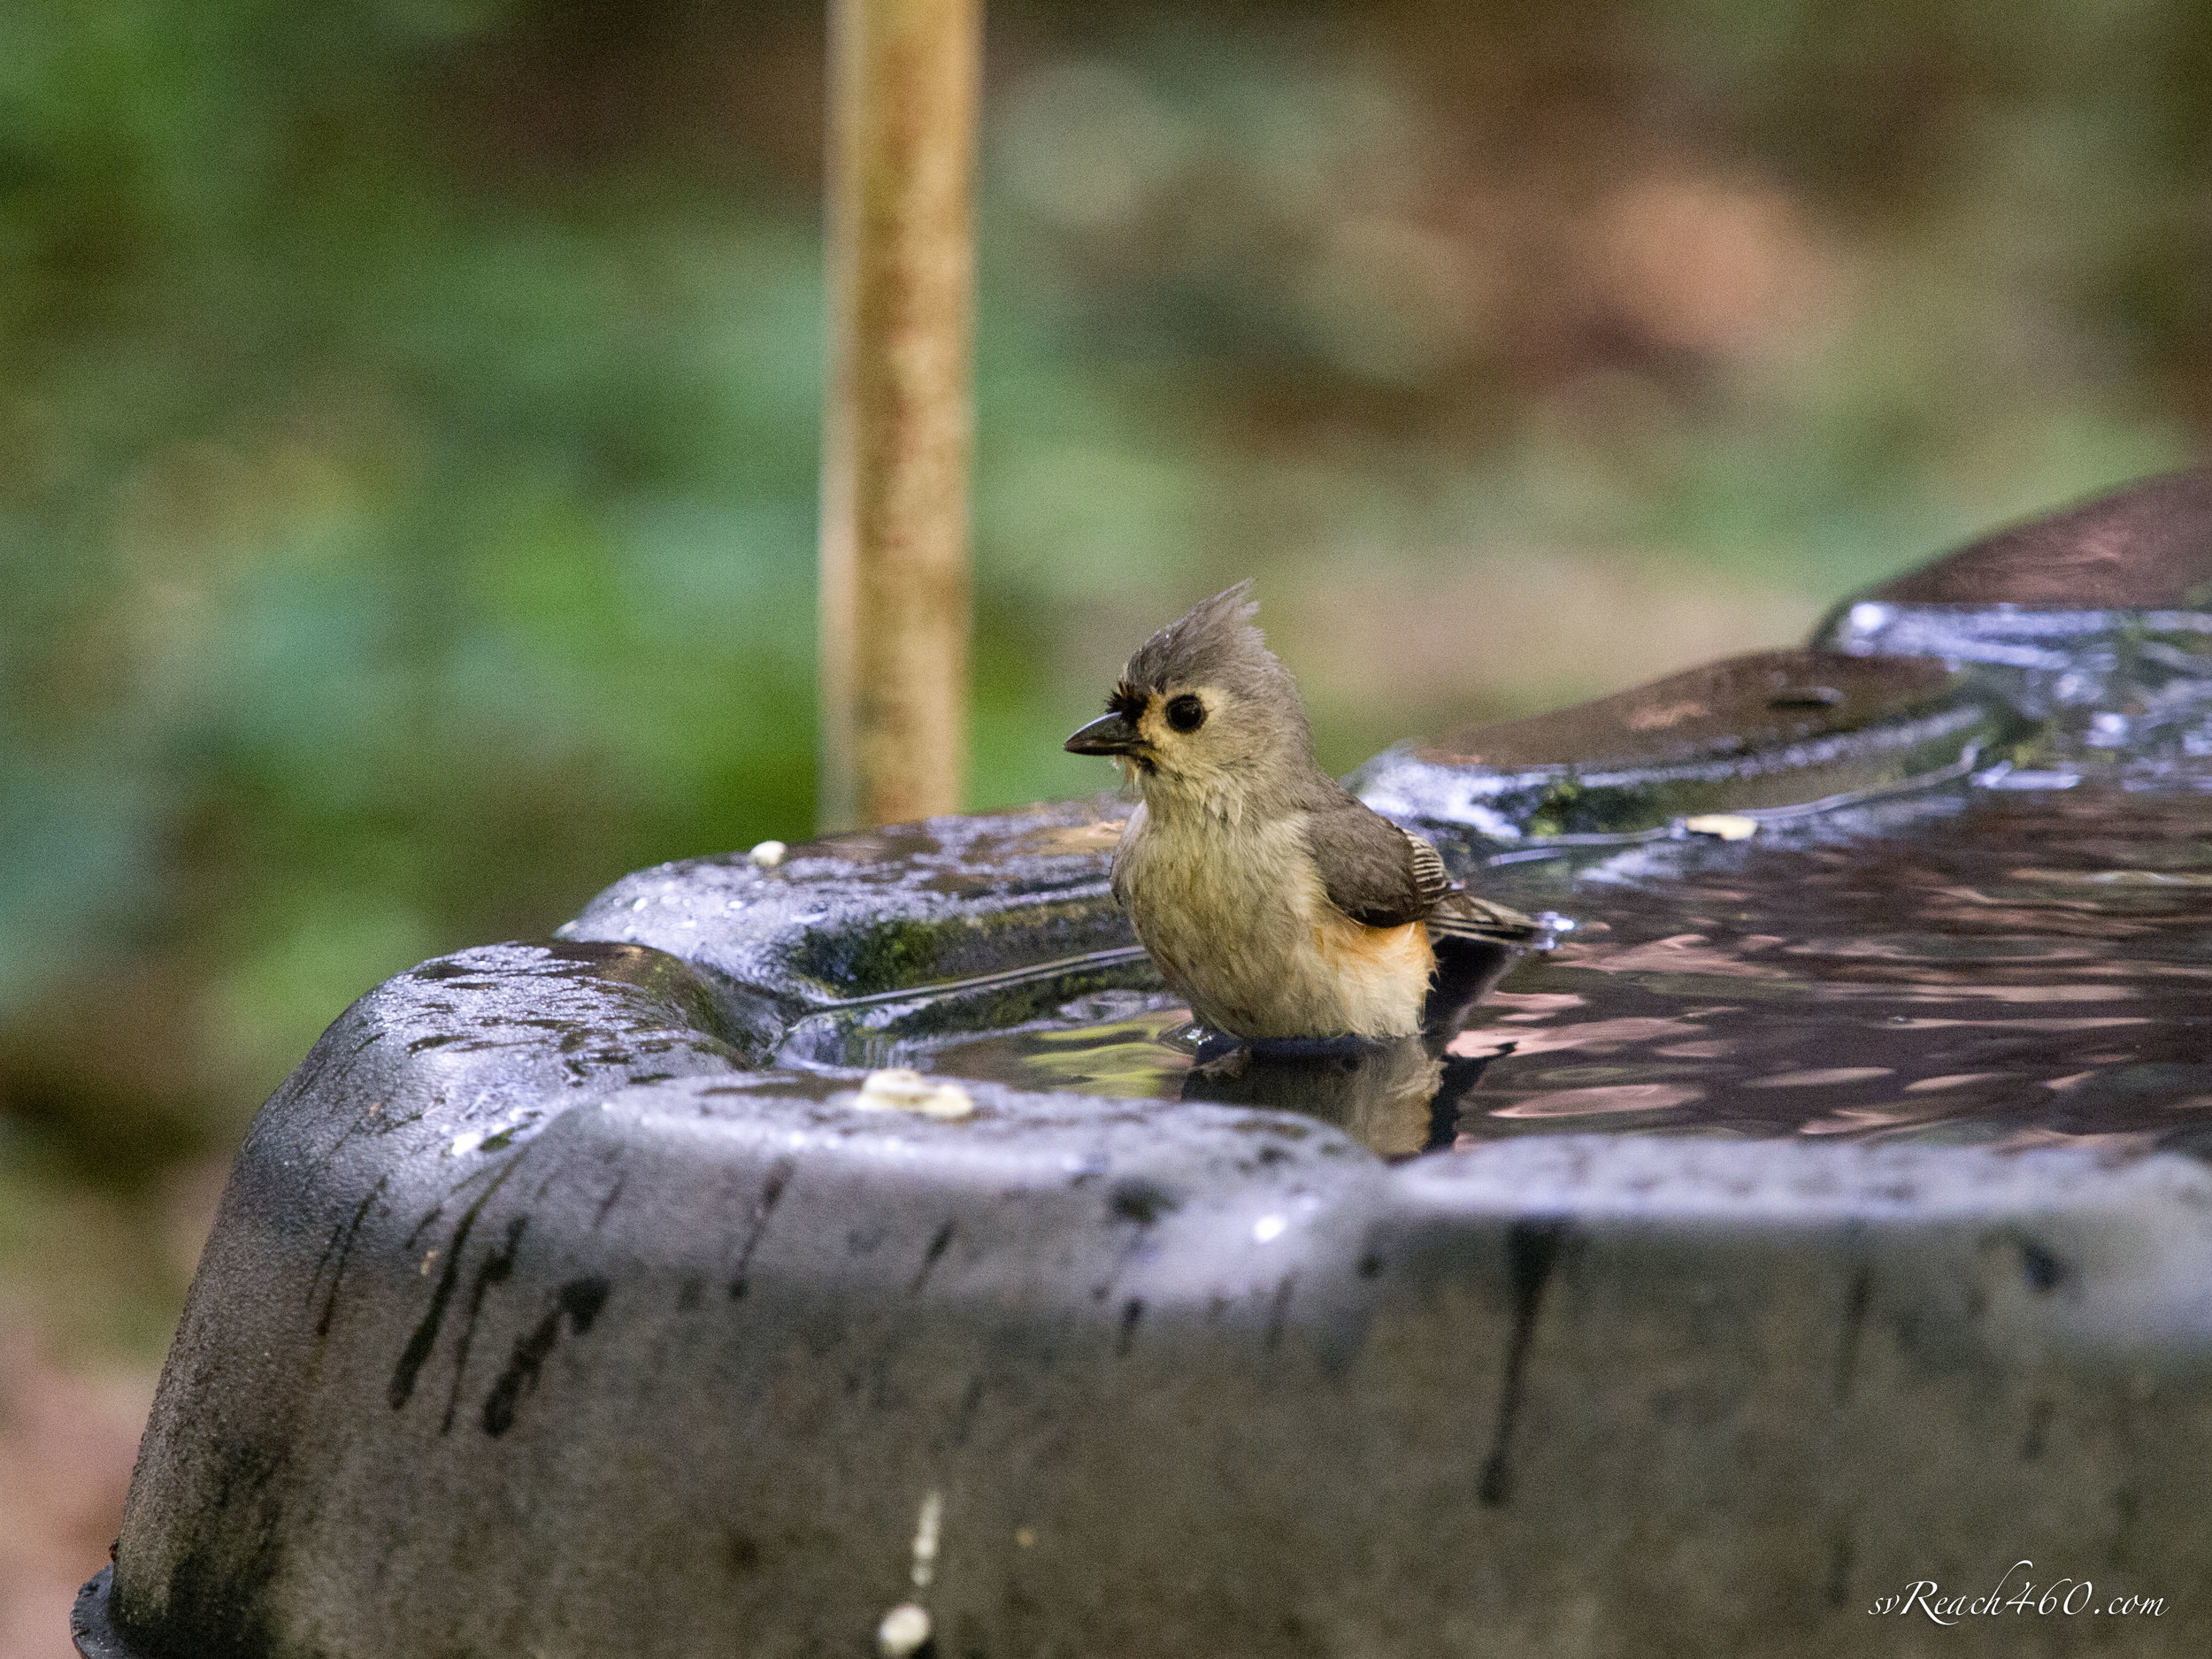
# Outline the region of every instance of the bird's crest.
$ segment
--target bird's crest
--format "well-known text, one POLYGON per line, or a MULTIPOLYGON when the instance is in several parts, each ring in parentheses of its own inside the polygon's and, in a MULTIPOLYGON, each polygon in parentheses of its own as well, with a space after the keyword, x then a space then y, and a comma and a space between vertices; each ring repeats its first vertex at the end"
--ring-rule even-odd
POLYGON ((1252 620, 1258 610, 1248 578, 1195 606, 1183 617, 1156 632, 1132 657, 1108 706, 1133 718, 1148 695, 1171 685, 1217 685, 1253 695, 1262 695, 1288 680, 1287 674, 1252 620))

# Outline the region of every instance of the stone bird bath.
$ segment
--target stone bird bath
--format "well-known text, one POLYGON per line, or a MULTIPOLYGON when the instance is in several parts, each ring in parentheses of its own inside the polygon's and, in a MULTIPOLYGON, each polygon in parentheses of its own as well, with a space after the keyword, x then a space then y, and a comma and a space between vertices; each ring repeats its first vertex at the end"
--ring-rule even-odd
POLYGON ((549 941, 470 949, 395 978, 347 1010, 260 1113, 238 1161, 161 1381, 113 1566, 85 1588, 74 1632, 87 1659, 483 1659, 930 1651, 952 1655, 2203 1655, 2212 1645, 2212 1177, 2196 1157, 2212 1084, 2195 1032, 2197 847, 2212 641, 2212 481, 2182 474, 1987 541, 1839 607, 1809 649, 1735 659, 1591 705, 1379 757, 1356 785, 1500 898, 1560 914, 1554 952, 1461 964, 1471 1010, 1420 1053, 1239 1069, 1189 1053, 1103 883, 1120 808, 1109 798, 829 838, 765 865, 741 856, 670 864, 618 881, 549 941), (2156 1616, 2011 1609, 1937 1624, 1870 1609, 1922 1580, 1978 1596, 2006 1575, 2163 1598, 2156 1616), (961 1079, 919 1112, 862 1085, 887 1063, 961 1079), (2067 853, 2139 822, 2143 857, 2067 853))

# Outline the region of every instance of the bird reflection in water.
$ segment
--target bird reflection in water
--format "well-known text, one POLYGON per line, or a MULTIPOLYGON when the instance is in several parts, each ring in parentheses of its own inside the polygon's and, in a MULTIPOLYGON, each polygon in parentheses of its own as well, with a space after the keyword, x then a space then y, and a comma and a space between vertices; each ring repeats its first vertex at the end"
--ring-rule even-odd
POLYGON ((1486 941, 1453 940, 1441 948, 1420 1035, 1390 1039, 1278 1040, 1247 1042, 1192 1027, 1193 1065, 1183 1079, 1182 1099, 1299 1111, 1340 1127, 1380 1157, 1404 1158, 1452 1145, 1456 1137, 1462 1100, 1490 1062, 1488 1054, 1470 1057, 1450 1053, 1448 1045, 1470 1011, 1521 955, 1518 947, 1486 941))

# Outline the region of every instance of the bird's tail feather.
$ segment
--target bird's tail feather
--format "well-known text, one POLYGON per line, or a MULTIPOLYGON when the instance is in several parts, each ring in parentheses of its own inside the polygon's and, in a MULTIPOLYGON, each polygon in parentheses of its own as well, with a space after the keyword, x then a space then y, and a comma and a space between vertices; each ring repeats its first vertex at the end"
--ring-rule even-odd
POLYGON ((1543 930, 1536 921, 1512 908, 1459 888, 1425 918, 1431 933, 1447 936, 1521 943, 1534 938, 1543 930))

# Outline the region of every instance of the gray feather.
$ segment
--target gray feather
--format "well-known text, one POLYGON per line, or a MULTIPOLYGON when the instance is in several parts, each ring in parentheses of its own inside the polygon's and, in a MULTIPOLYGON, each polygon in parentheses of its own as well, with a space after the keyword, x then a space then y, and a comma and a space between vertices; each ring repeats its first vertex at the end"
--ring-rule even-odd
POLYGON ((1307 832, 1318 873, 1330 902, 1352 918, 1371 927, 1397 926, 1425 917, 1450 887, 1449 879, 1433 849, 1418 844, 1427 856, 1424 863, 1411 837, 1347 794, 1335 803, 1310 815, 1307 832))
POLYGON ((1349 917, 1369 926, 1387 927, 1423 919, 1434 932, 1469 936, 1527 938, 1537 931, 1533 923, 1513 910, 1468 894, 1453 883, 1440 855, 1430 843, 1402 830, 1348 795, 1310 815, 1309 838, 1324 888, 1332 904, 1349 917))
POLYGON ((1413 878, 1428 910, 1432 910, 1453 888, 1454 885, 1440 855, 1430 842, 1401 831, 1411 849, 1413 878))
POLYGON ((1456 887, 1448 892, 1425 919, 1432 938, 1448 937, 1519 942, 1533 939, 1540 931, 1536 922, 1512 908, 1456 887))
POLYGON ((1303 707, 1290 673, 1265 644, 1263 636, 1252 619, 1257 610, 1249 578, 1200 603, 1178 620, 1157 631, 1130 657, 1124 669, 1124 684, 1141 691, 1161 692, 1173 686, 1217 685, 1292 718, 1303 732, 1303 707))

